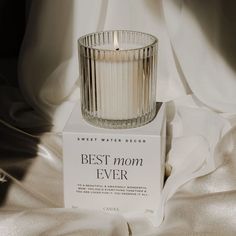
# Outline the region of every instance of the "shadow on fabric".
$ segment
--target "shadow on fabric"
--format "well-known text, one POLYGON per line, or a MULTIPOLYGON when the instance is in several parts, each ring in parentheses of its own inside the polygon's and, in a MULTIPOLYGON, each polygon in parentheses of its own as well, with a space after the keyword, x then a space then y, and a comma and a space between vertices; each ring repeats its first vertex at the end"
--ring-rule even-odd
MULTIPOLYGON (((25 1, 3 0, 0 4, 0 30, 1 34, 0 43, 0 123, 0 169, 10 175, 20 182, 24 177, 31 165, 33 160, 37 155, 37 146, 40 140, 38 136, 44 132, 49 131, 51 128, 50 122, 46 120, 32 108, 27 103, 24 99, 18 87, 17 76, 17 62, 22 39, 24 34, 25 16, 25 1)), ((11 183, 10 179, 5 180, 2 172, 0 171, 0 206, 4 206, 11 183)))
MULTIPOLYGON (((1 136, 0 143, 0 168, 13 177, 18 181, 22 180, 30 167, 37 154, 37 147, 40 141, 39 137, 36 137, 39 135, 50 130, 50 124, 30 107, 26 104, 21 95, 18 88, 4 85, 0 85, 0 108, 1 106, 0 115, 0 132, 1 136), (11 127, 17 128, 15 130, 11 127)), ((11 184, 9 178, 7 182, 0 183, 0 205, 3 205, 6 198, 8 190, 11 184)))

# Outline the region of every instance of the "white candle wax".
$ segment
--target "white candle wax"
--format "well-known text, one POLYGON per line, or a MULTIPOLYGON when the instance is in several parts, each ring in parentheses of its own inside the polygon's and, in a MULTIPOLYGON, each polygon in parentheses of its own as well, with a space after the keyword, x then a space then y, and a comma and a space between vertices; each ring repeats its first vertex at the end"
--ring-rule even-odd
POLYGON ((98 91, 100 95, 98 98, 98 116, 105 119, 121 120, 122 119, 131 119, 139 115, 138 94, 137 87, 141 86, 142 78, 142 73, 138 74, 138 66, 140 62, 139 60, 133 61, 123 60, 125 61, 116 60, 116 54, 114 53, 110 59, 106 61, 96 61, 97 78, 96 79, 98 91))

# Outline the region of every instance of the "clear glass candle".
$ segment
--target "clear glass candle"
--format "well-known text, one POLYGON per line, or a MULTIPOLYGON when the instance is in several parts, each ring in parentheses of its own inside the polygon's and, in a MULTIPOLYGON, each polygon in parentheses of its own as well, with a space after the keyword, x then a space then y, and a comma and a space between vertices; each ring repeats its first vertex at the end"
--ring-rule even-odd
POLYGON ((81 87, 81 104, 82 114, 85 120, 96 126, 107 128, 132 128, 144 125, 152 120, 156 114, 156 106, 157 52, 157 38, 151 35, 140 32, 121 30, 115 31, 107 31, 94 33, 83 36, 78 40, 81 87))

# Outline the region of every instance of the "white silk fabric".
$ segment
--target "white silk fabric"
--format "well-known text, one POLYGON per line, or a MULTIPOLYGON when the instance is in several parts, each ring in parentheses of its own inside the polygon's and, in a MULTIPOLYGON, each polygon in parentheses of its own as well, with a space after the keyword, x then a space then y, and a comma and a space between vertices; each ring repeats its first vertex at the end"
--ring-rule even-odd
MULTIPOLYGON (((0 228, 5 235, 130 235, 221 235, 233 235, 236 230, 235 221, 236 197, 235 160, 234 162, 236 135, 235 129, 236 119, 236 71, 235 54, 236 50, 235 1, 211 0, 207 1, 189 0, 69 0, 33 0, 31 6, 28 19, 28 24, 19 62, 19 80, 21 92, 28 103, 38 112, 44 115, 53 126, 52 132, 43 134, 36 143, 38 152, 33 154, 36 158, 28 160, 20 159, 23 170, 30 163, 22 179, 9 170, 9 163, 5 162, 1 167, 2 186, 10 182, 5 201, 0 214, 0 228), (172 170, 164 186, 160 209, 153 215, 133 211, 128 215, 109 215, 99 212, 95 212, 65 209, 54 209, 63 207, 61 139, 60 133, 73 108, 79 97, 79 87, 77 49, 77 38, 87 33, 110 29, 128 29, 147 32, 156 35, 159 40, 157 100, 167 102, 168 120, 168 141, 167 170, 172 170)), ((18 130, 11 130, 5 123, 1 123, 10 135, 16 138, 22 135, 22 141, 28 142, 31 136, 18 130)), ((24 117, 25 110, 15 106, 14 120, 24 117)), ((27 127, 30 132, 30 125, 37 119, 30 119, 28 112, 27 127)), ((8 110, 12 113, 12 106, 17 103, 16 98, 8 110)), ((16 171, 19 167, 19 162, 14 162, 16 171)), ((26 125, 22 120, 21 125, 26 125)))

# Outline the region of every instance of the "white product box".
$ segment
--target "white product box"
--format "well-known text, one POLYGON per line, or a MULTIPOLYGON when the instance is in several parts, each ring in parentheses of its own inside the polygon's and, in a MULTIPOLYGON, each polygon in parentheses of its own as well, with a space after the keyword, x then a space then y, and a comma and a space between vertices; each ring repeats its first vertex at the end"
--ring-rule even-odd
POLYGON ((154 120, 148 124, 139 128, 127 129, 105 129, 92 126, 82 118, 80 105, 77 103, 64 129, 63 134, 64 184, 64 197, 65 207, 70 208, 92 209, 120 213, 124 213, 136 211, 153 211, 157 210, 163 185, 165 156, 165 133, 166 127, 165 104, 157 104, 159 110, 154 120))

